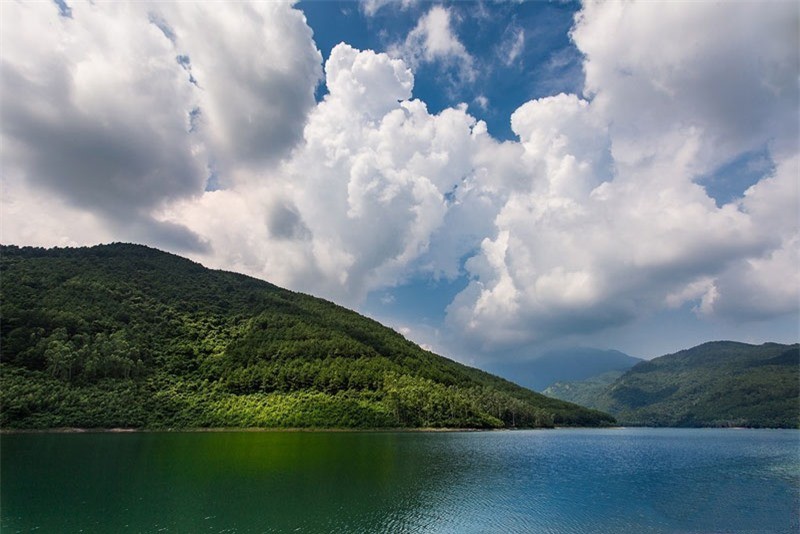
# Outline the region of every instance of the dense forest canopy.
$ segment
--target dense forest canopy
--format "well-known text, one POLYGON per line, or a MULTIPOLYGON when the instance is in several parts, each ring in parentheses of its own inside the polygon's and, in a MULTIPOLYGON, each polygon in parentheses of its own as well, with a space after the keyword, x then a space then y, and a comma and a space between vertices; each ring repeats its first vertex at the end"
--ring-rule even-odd
POLYGON ((4 246, 0 250, 0 425, 5 428, 106 427, 164 428, 211 427, 547 427, 557 425, 610 425, 615 421, 609 415, 541 395, 502 379, 425 351, 398 333, 352 311, 315 297, 292 292, 244 275, 207 269, 189 260, 140 245, 114 244, 85 248, 39 248, 4 246))
POLYGON ((731 426, 800 428, 800 344, 765 343, 760 345, 723 341, 706 343, 696 347, 643 362, 618 376, 603 375, 581 382, 561 383, 547 389, 545 393, 605 410, 615 415, 623 424, 657 426, 731 426))

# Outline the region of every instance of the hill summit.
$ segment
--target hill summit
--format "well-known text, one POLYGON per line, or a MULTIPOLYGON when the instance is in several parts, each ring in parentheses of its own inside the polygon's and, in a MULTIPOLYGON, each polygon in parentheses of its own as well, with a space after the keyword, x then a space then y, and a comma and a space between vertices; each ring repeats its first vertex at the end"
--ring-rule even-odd
POLYGON ((556 425, 607 425, 615 422, 609 415, 541 395, 497 377, 428 352, 381 324, 327 301, 291 291, 244 275, 208 269, 184 258, 139 245, 115 244, 83 248, 38 248, 3 246, 0 252, 0 425, 5 428, 108 427, 161 428, 216 427, 544 427, 556 425))

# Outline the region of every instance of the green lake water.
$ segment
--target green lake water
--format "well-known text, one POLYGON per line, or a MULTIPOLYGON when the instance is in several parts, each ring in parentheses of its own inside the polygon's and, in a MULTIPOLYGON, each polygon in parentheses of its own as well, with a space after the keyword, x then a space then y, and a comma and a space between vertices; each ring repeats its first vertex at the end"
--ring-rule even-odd
POLYGON ((610 429, 494 432, 422 433, 361 432, 271 432, 4 434, 0 439, 0 529, 3 534, 17 532, 254 532, 555 532, 798 532, 800 512, 800 432, 787 430, 610 429))

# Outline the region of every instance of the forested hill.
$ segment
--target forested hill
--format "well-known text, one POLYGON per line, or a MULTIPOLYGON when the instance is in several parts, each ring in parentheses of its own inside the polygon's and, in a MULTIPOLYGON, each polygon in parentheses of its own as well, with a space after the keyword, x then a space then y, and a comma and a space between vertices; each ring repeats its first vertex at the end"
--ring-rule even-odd
POLYGON ((4 428, 109 427, 163 428, 218 427, 530 427, 560 425, 607 425, 615 422, 609 415, 537 394, 502 379, 425 351, 389 328, 332 303, 238 274, 211 270, 183 258, 139 245, 114 244, 85 248, 47 249, 4 246, 0 249, 0 425, 4 428))
MULTIPOLYGON (((596 394, 593 405, 614 414, 624 424, 663 426, 707 426, 800 427, 800 344, 789 345, 770 343, 759 345, 724 341, 706 343, 699 346, 638 364, 596 394)), ((576 396, 577 385, 572 383, 571 398, 589 401, 587 395, 576 396)))

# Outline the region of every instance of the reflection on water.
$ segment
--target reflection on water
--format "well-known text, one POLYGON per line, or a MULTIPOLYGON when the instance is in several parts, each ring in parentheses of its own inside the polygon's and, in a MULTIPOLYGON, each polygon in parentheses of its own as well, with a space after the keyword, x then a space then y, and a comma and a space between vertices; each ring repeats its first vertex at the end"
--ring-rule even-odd
POLYGON ((264 432, 3 435, 0 441, 1 470, 0 523, 3 533, 20 531, 91 532, 594 532, 754 531, 797 532, 800 503, 800 431, 774 431, 615 429, 461 433, 352 433, 264 432))
POLYGON ((7 435, 2 437, 2 502, 3 530, 39 526, 61 530, 115 531, 121 527, 147 531, 210 532, 370 532, 401 528, 408 519, 425 522, 423 496, 435 493, 437 487, 449 485, 466 473, 444 468, 446 448, 425 446, 411 434, 375 433, 222 432, 218 433, 55 434, 7 435))

